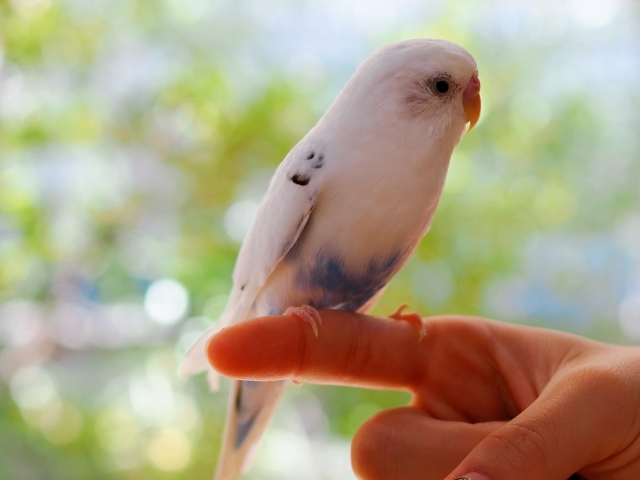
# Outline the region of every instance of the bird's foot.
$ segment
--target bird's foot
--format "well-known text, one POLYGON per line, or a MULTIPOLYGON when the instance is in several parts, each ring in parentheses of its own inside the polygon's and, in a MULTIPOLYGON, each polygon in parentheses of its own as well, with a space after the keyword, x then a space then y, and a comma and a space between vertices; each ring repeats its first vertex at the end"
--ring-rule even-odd
POLYGON ((414 326, 418 329, 419 337, 418 343, 420 343, 426 335, 426 327, 424 322, 421 316, 416 312, 407 313, 403 313, 404 310, 410 306, 407 304, 402 304, 395 313, 389 315, 389 318, 408 322, 414 326))
POLYGON ((318 325, 322 325, 322 320, 320 315, 316 309, 308 305, 303 305, 299 307, 289 307, 284 313, 284 315, 291 315, 296 317, 310 324, 312 328, 314 334, 317 339, 319 332, 318 325))

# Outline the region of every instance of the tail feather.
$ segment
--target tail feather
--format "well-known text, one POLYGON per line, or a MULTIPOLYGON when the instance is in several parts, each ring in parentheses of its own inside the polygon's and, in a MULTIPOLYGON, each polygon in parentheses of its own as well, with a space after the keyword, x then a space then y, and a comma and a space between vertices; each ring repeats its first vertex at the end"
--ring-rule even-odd
POLYGON ((274 413, 285 387, 285 381, 269 382, 237 381, 233 380, 222 448, 219 456, 215 480, 235 480, 249 468, 262 436, 274 413))

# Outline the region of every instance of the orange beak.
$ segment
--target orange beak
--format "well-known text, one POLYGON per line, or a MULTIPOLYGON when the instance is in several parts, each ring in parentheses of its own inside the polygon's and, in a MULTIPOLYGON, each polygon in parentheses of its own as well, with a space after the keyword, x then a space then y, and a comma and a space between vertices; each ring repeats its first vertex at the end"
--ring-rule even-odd
POLYGON ((468 131, 472 129, 479 119, 481 110, 480 83, 478 76, 475 73, 471 78, 462 95, 463 106, 469 126, 468 131))

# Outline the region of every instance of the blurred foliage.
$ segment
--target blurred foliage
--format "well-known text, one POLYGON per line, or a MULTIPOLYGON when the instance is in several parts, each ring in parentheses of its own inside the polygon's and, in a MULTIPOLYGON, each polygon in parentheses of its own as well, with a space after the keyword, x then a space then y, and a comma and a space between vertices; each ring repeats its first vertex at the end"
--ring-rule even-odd
MULTIPOLYGON (((455 312, 558 328, 609 341, 634 342, 640 337, 639 107, 638 22, 634 6, 593 0, 587 8, 543 2, 340 2, 220 2, 161 0, 0 0, 0 343, 0 425, 0 478, 77 479, 210 478, 224 416, 225 394, 210 395, 203 379, 178 379, 177 363, 190 342, 219 316, 231 284, 231 274, 242 235, 276 165, 316 121, 361 59, 382 43, 415 36, 440 36, 464 44, 478 59, 484 104, 482 121, 455 152, 442 200, 431 230, 410 262, 392 283, 373 313, 384 315, 405 301, 425 315, 455 312), (157 302, 175 312, 174 316, 157 316, 157 302)), ((321 386, 289 390, 273 431, 297 431, 296 443, 314 446, 308 478, 347 478, 321 470, 334 461, 348 465, 346 440, 371 413, 407 402, 407 394, 321 386), (325 463, 319 445, 337 445, 325 463)), ((273 470, 267 453, 259 459, 253 478, 298 478, 295 473, 273 470)))

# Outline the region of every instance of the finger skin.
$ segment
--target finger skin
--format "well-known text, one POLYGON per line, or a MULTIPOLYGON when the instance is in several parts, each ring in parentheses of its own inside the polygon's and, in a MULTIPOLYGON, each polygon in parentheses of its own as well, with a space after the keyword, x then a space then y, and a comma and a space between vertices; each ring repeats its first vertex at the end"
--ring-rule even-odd
POLYGON ((502 426, 505 422, 491 422, 474 424, 444 421, 432 418, 423 411, 412 407, 406 407, 381 412, 365 422, 355 435, 352 444, 352 467, 358 478, 365 480, 393 480, 398 479, 413 480, 441 480, 485 437, 502 426))
POLYGON ((411 325, 393 320, 376 318, 348 312, 327 311, 321 311, 322 321, 317 340, 310 326, 294 316, 279 316, 259 318, 228 327, 212 338, 207 345, 207 355, 210 363, 218 372, 231 377, 249 380, 293 379, 318 383, 328 383, 380 388, 409 389, 419 381, 422 375, 425 353, 418 342, 418 333, 411 325))
POLYGON ((427 337, 419 343, 416 328, 403 322, 338 311, 321 311, 323 322, 317 340, 307 324, 292 316, 263 317, 229 327, 211 339, 207 347, 208 360, 221 374, 249 380, 295 379, 304 381, 409 390, 414 394, 410 408, 384 412, 366 422, 353 440, 353 467, 362 479, 420 478, 457 479, 471 472, 483 474, 490 480, 565 480, 577 471, 588 480, 637 480, 640 476, 640 355, 640 349, 611 346, 555 331, 510 325, 472 317, 451 316, 426 318, 427 337), (449 476, 445 474, 459 462, 449 476))
POLYGON ((308 324, 293 316, 263 317, 228 327, 211 339, 207 347, 208 360, 218 372, 231 377, 250 380, 295 379, 299 381, 409 390, 414 394, 414 403, 435 418, 475 422, 511 419, 533 402, 548 380, 548 376, 540 375, 532 382, 527 373, 532 370, 550 373, 557 368, 570 341, 561 333, 511 326, 474 317, 433 317, 426 320, 426 337, 420 343, 417 330, 406 322, 377 318, 343 311, 321 310, 322 322, 317 340, 308 324), (553 355, 539 355, 535 344, 541 344, 552 351, 553 355))
POLYGON ((619 347, 615 355, 594 356, 588 361, 561 369, 534 403, 513 420, 494 432, 477 445, 446 480, 463 477, 469 472, 482 472, 489 480, 510 480, 516 478, 520 480, 567 480, 576 470, 590 479, 637 479, 639 474, 637 458, 640 454, 637 433, 640 429, 640 372, 640 354, 631 351, 629 356, 619 347), (602 476, 598 475, 605 467, 608 473, 602 476), (615 357, 619 363, 612 362, 615 357))
MULTIPOLYGON (((293 379, 304 382, 325 383, 406 390, 413 393, 412 405, 420 408, 435 418, 474 423, 510 419, 535 398, 535 388, 523 388, 515 401, 505 393, 510 390, 504 382, 501 363, 508 370, 515 370, 512 356, 494 352, 495 336, 510 335, 510 330, 500 324, 473 317, 447 317, 426 319, 427 336, 421 341, 416 327, 401 321, 377 318, 346 312, 328 310, 321 312, 323 320, 317 339, 309 325, 292 316, 263 317, 229 327, 212 338, 207 347, 208 360, 220 373, 236 378, 251 380, 293 379), (497 357, 506 357, 498 362, 497 357)), ((518 381, 523 375, 513 372, 512 376, 518 381)), ((528 369, 531 361, 520 362, 528 369)))

